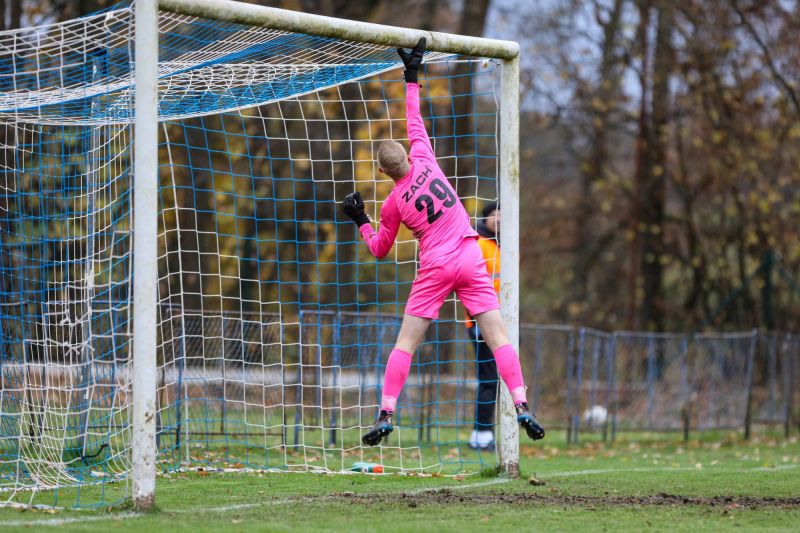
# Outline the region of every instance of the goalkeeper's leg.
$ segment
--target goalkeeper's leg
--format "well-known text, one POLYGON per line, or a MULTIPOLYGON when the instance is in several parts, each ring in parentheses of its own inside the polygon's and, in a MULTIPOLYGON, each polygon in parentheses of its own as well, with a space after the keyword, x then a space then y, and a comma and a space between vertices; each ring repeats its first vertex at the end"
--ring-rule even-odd
POLYGON ((528 407, 524 382, 519 359, 515 349, 510 342, 499 311, 499 303, 491 280, 487 272, 479 246, 473 242, 465 241, 465 245, 459 258, 460 266, 459 282, 455 290, 468 312, 476 321, 486 343, 493 353, 498 372, 510 391, 517 411, 517 420, 532 440, 544 438, 544 430, 528 407))
POLYGON ((396 344, 388 359, 384 376, 384 383, 380 415, 370 430, 362 436, 362 443, 371 446, 376 446, 393 431, 393 415, 396 407, 397 399, 404 385, 409 373, 413 353, 423 338, 431 319, 413 316, 406 313, 403 320, 396 344))
POLYGON ((475 314, 475 318, 486 342, 494 354, 498 372, 509 389, 516 409, 518 423, 525 429, 528 436, 534 440, 542 439, 545 435, 544 429, 530 410, 527 403, 526 392, 519 358, 514 348, 510 343, 498 309, 479 314, 475 314))

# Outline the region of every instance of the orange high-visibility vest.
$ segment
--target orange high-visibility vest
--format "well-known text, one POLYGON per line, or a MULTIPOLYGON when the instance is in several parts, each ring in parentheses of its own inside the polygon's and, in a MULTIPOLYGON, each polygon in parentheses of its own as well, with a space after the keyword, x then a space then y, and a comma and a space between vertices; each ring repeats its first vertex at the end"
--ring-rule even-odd
MULTIPOLYGON (((477 241, 482 253, 483 257, 486 262, 487 271, 492 279, 495 290, 499 295, 500 289, 500 248, 496 240, 492 238, 479 237, 477 241)), ((472 320, 468 316, 467 327, 470 328, 474 325, 472 320)))
POLYGON ((479 247, 480 247, 487 266, 487 271, 492 278, 495 290, 499 293, 500 291, 500 248, 495 239, 479 237, 478 242, 479 247))

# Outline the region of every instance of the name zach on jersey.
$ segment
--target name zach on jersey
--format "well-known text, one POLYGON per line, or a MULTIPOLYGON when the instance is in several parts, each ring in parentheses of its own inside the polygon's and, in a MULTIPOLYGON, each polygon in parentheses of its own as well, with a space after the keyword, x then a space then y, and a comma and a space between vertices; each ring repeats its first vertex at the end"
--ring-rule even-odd
POLYGON ((409 202, 416 192, 417 191, 422 188, 426 181, 432 171, 430 167, 426 166, 424 171, 419 174, 415 179, 414 185, 413 183, 410 189, 404 192, 402 196, 405 202, 409 202))

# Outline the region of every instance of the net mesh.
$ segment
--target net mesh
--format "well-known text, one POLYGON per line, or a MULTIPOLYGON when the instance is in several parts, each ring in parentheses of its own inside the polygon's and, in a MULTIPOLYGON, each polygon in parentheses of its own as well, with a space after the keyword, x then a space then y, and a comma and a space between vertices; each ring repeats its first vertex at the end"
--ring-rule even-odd
MULTIPOLYGON (((158 466, 163 472, 193 465, 217 468, 344 471, 358 461, 380 462, 388 471, 463 472, 497 464, 494 453, 471 451, 466 444, 475 419, 474 353, 458 302, 450 298, 417 355, 395 419, 399 428, 382 448, 362 449, 359 436, 376 416, 383 370, 416 269, 416 240, 405 230, 384 262, 370 257, 353 224, 340 213, 336 202, 357 188, 375 221, 392 183, 376 171, 377 144, 386 139, 406 140, 403 81, 398 57, 392 48, 212 21, 162 12, 159 16, 159 153, 158 466)), ((133 12, 127 6, 69 22, 0 33, 0 284, 0 495, 5 500, 85 506, 114 504, 129 495, 131 423, 132 235, 133 12)), ((473 216, 496 195, 499 63, 426 54, 422 108, 440 163, 473 216)))

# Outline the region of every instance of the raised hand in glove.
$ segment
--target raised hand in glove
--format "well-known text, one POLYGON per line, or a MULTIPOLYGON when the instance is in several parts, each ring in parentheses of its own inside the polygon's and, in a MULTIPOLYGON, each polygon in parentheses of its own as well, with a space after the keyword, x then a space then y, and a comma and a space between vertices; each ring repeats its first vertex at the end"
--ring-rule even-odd
POLYGON ((405 66, 404 76, 407 83, 418 83, 418 73, 419 67, 422 62, 423 56, 426 46, 426 38, 422 37, 414 48, 410 52, 406 52, 403 48, 398 48, 397 50, 405 66))
POLYGON ((359 192, 355 192, 347 195, 342 204, 344 213, 356 223, 358 227, 359 227, 370 222, 369 218, 365 213, 364 206, 364 202, 359 192))

